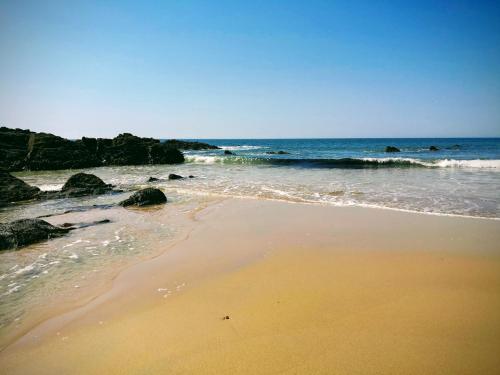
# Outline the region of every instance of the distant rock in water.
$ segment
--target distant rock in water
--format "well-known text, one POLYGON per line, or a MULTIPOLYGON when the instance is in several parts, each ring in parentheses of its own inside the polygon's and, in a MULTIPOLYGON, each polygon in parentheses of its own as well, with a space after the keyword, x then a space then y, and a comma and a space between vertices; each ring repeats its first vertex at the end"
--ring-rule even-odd
POLYGON ((385 152, 391 153, 394 152, 400 152, 400 149, 396 147, 392 146, 387 146, 385 150, 385 152))
POLYGON ((234 153, 228 150, 224 150, 224 155, 234 155, 234 153))
POLYGON ((0 224, 0 250, 11 249, 17 248, 39 242, 52 238, 63 236, 65 234, 71 229, 67 228, 63 228, 54 226, 43 220, 39 219, 22 219, 7 223, 0 224))
POLYGON ((135 205, 136 206, 142 206, 160 204, 167 202, 167 198, 161 190, 153 188, 147 188, 136 192, 127 199, 119 203, 123 207, 135 205))
POLYGON ((281 150, 279 151, 270 151, 265 153, 270 154, 275 154, 282 155, 289 154, 289 152, 281 151, 281 150))
POLYGON ((452 150, 457 150, 461 149, 461 146, 458 144, 454 144, 456 145, 453 145, 449 147, 446 148, 452 150))
MULTIPOLYGON (((161 143, 158 139, 137 137, 129 133, 123 133, 112 139, 92 138, 84 137, 80 140, 69 140, 47 133, 38 133, 27 130, 0 127, 0 168, 8 171, 31 170, 44 170, 73 169, 113 165, 175 164, 184 162, 184 156, 176 147, 181 141, 161 143)), ((202 149, 206 147, 203 143, 197 146, 198 142, 186 142, 192 146, 202 149)))
POLYGON ((429 148, 430 151, 439 151, 439 148, 435 146, 432 146, 432 144, 429 148))
POLYGON ((0 170, 0 206, 5 205, 9 203, 33 199, 37 197, 40 192, 40 189, 29 185, 20 179, 13 176, 7 172, 0 170))
POLYGON ((169 174, 168 179, 171 180, 175 180, 182 179, 185 177, 175 174, 169 174))
POLYGON ((174 140, 168 140, 164 142, 164 144, 170 147, 182 150, 200 150, 217 149, 221 149, 217 146, 211 145, 207 143, 192 141, 183 141, 172 139, 174 140))
POLYGON ((150 178, 146 181, 149 182, 155 182, 159 181, 159 179, 154 177, 148 177, 150 178))
POLYGON ((195 176, 191 175, 187 176, 190 178, 195 178, 195 176))

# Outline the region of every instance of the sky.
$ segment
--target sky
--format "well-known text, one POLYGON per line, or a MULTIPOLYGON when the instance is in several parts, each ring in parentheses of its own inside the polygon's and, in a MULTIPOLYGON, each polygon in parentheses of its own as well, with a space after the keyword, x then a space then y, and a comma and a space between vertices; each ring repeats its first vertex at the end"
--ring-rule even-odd
POLYGON ((106 1, 46 1, 0 0, 0 125, 48 132, 74 139, 82 136, 111 137, 123 132, 160 138, 297 138, 346 137, 429 137, 500 136, 500 3, 496 1, 258 1, 106 1))

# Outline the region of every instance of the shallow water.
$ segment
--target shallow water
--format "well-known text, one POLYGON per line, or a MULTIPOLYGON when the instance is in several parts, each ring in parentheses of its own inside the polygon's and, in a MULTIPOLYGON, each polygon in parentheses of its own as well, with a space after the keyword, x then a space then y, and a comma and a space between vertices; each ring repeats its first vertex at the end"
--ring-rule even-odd
MULTIPOLYGON (((73 231, 67 236, 16 251, 0 252, 0 334, 6 329, 21 327, 27 317, 49 305, 51 301, 77 303, 110 280, 117 270, 140 259, 151 257, 158 251, 167 247, 186 227, 186 217, 216 197, 239 197, 271 199, 342 206, 369 206, 428 213, 500 218, 500 139, 479 140, 449 139, 445 140, 215 140, 209 141, 235 153, 226 157, 221 150, 185 152, 187 163, 179 165, 104 167, 85 170, 122 189, 123 193, 90 197, 52 200, 20 204, 0 209, 0 222, 56 214, 45 219, 55 224, 111 219, 111 223, 73 231), (124 209, 115 205, 133 191, 146 186, 157 186, 165 192, 169 201, 165 206, 151 210, 124 209), (382 151, 387 144, 402 148, 400 154, 387 154, 382 151), (169 173, 196 176, 191 179, 168 181, 169 173), (443 151, 430 152, 428 145, 435 145, 443 151), (147 183, 148 176, 160 178, 159 182, 147 183), (266 153, 280 150, 289 152, 283 155, 266 153), (458 143, 460 149, 452 149, 458 143)), ((23 180, 44 190, 59 189, 76 170, 15 173, 23 180)))

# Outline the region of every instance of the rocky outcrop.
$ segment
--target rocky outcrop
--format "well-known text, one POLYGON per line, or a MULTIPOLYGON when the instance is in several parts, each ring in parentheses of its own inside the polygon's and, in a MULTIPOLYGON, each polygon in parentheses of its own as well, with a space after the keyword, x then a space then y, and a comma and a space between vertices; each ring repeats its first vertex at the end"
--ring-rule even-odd
POLYGON ((167 199, 163 192, 161 190, 153 188, 147 188, 136 192, 127 199, 119 203, 120 205, 125 207, 128 206, 143 206, 159 204, 166 203, 167 199))
POLYGON ((0 127, 0 168, 8 171, 31 170, 48 170, 95 167, 110 165, 174 164, 184 162, 184 156, 178 149, 194 150, 205 149, 215 149, 219 147, 200 142, 192 142, 173 140, 162 142, 158 139, 137 137, 129 133, 123 133, 112 139, 94 138, 83 137, 79 140, 69 140, 47 133, 37 133, 26 130, 0 127))
POLYGON ((385 150, 385 152, 390 153, 396 152, 400 152, 400 149, 396 147, 392 146, 387 146, 385 150))
POLYGON ((168 140, 164 142, 166 143, 165 144, 172 148, 180 149, 181 150, 202 150, 217 149, 221 149, 217 146, 216 146, 201 142, 189 141, 172 140, 168 140))
POLYGON ((228 150, 224 150, 224 155, 234 155, 234 153, 228 150))
POLYGON ((48 239, 62 236, 70 230, 69 228, 63 228, 54 226, 43 220, 39 219, 22 219, 7 223, 0 224, 0 250, 12 249, 43 241, 48 239))
POLYGON ((40 192, 40 189, 29 185, 20 179, 13 176, 5 171, 0 171, 0 206, 5 205, 9 203, 33 199, 37 197, 40 192))
POLYGON ((430 151, 439 151, 439 148, 435 146, 431 145, 429 148, 430 151))

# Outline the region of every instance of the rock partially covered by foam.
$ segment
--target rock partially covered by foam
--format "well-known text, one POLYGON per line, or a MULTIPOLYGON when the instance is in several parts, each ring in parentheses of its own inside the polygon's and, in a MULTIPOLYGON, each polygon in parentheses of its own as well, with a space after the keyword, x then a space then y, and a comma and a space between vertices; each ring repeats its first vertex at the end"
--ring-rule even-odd
POLYGON ((11 202, 16 202, 25 200, 29 200, 37 197, 40 192, 40 189, 29 185, 20 179, 13 176, 7 172, 0 170, 0 206, 5 205, 11 202))
POLYGON ((396 147, 392 146, 387 146, 385 150, 385 152, 391 153, 394 152, 400 152, 400 149, 396 147))
POLYGON ((71 229, 56 227, 41 219, 22 219, 7 223, 0 224, 0 250, 11 249, 20 247, 43 241, 52 238, 60 237, 67 233, 71 229))
POLYGON ((132 194, 129 198, 119 203, 120 205, 125 207, 128 206, 143 206, 161 204, 166 203, 167 199, 165 195, 161 190, 154 188, 146 188, 132 194))

